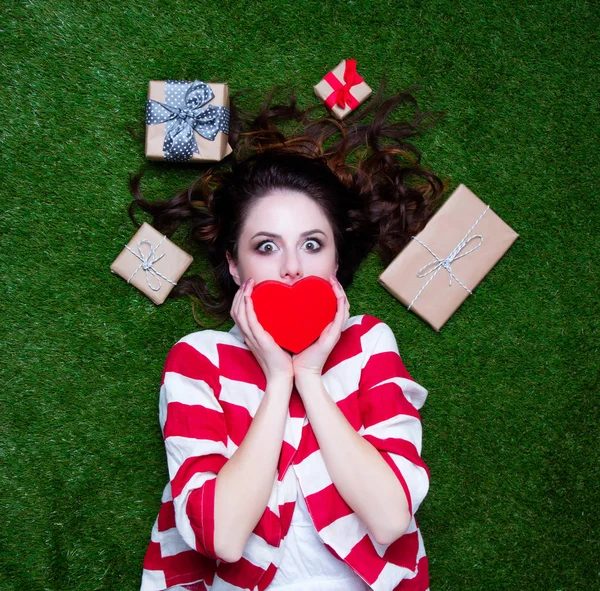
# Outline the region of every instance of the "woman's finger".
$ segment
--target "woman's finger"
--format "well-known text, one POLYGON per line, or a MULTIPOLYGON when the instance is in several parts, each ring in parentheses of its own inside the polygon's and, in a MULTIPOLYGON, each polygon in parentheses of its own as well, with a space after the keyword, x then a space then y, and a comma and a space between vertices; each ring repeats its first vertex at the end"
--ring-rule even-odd
POLYGON ((346 323, 349 317, 350 304, 347 296, 343 288, 335 276, 334 278, 335 290, 336 290, 338 297, 343 297, 343 303, 342 307, 344 311, 343 315, 344 319, 342 325, 346 323))
POLYGON ((337 298, 341 294, 339 293, 341 289, 342 289, 340 284, 336 277, 332 275, 330 278, 330 282, 337 298))
POLYGON ((344 323, 345 306, 343 302, 344 298, 341 296, 337 298, 337 306, 336 313, 333 319, 323 332, 323 343, 331 346, 336 343, 344 323))
POLYGON ((242 324, 243 329, 245 333, 253 334, 248 325, 248 319, 246 315, 246 301, 245 303, 246 294, 248 291, 248 283, 245 283, 241 294, 240 295, 240 300, 238 308, 238 315, 242 324))
POLYGON ((243 299, 243 294, 246 286, 246 282, 242 283, 244 284, 241 284, 235 296, 238 310, 239 310, 240 304, 243 299))
POLYGON ((238 314, 239 303, 241 295, 242 287, 240 285, 234 296, 231 307, 230 314, 236 324, 237 324, 238 314))
POLYGON ((346 301, 344 296, 340 296, 338 299, 338 310, 334 319, 334 327, 336 332, 341 332, 341 329, 345 321, 344 319, 346 311, 346 301))
POLYGON ((264 349, 269 343, 265 343, 265 336, 270 337, 263 328, 255 313, 254 304, 252 297, 254 286, 254 282, 251 277, 243 296, 243 302, 245 318, 254 341, 257 347, 264 349))
POLYGON ((264 328, 261 324, 256 315, 252 298, 253 284, 251 284, 247 294, 245 297, 246 303, 246 311, 248 322, 251 328, 256 341, 264 348, 271 345, 275 342, 272 336, 264 328))
POLYGON ((234 301, 233 308, 236 314, 236 318, 239 319, 242 306, 243 306, 243 295, 246 284, 245 281, 239 288, 234 297, 234 301))
POLYGON ((241 331, 248 346, 254 346, 255 340, 247 321, 246 312, 246 308, 244 300, 244 294, 247 289, 247 282, 244 282, 236 294, 235 298, 237 298, 235 305, 235 320, 241 331))
POLYGON ((249 295, 244 295, 244 299, 245 313, 247 320, 249 326, 252 331, 253 335, 258 343, 261 343, 264 337, 264 330, 261 326, 257 318, 254 308, 251 293, 247 294, 249 295))
POLYGON ((339 282, 336 277, 332 276, 331 278, 331 282, 336 296, 337 297, 343 296, 348 304, 349 308, 349 304, 347 296, 344 289, 343 288, 339 282))
POLYGON ((249 327, 252 331, 253 335, 256 339, 259 334, 259 325, 257 321, 253 306, 252 294, 253 288, 253 284, 250 282, 243 295, 243 304, 244 314, 249 327))

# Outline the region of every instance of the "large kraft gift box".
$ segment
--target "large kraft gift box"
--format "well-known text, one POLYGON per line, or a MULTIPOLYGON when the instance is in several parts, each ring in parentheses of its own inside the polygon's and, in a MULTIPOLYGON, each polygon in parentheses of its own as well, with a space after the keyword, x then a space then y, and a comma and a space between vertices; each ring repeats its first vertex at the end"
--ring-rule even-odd
POLYGON ((224 83, 208 83, 197 81, 149 81, 146 111, 146 130, 145 153, 149 160, 165 160, 179 162, 196 162, 219 161, 232 152, 228 139, 230 113, 229 108, 229 92, 228 85, 224 83))
POLYGON ((333 115, 340 120, 345 117, 371 96, 372 90, 369 86, 356 71, 356 60, 343 60, 331 71, 313 88, 317 97, 322 100, 333 115))
POLYGON ((417 236, 413 236, 409 243, 394 259, 378 278, 379 283, 395 297, 438 331, 517 239, 519 235, 462 183, 446 201, 417 236))
POLYGON ((193 257, 181 249, 152 226, 145 221, 137 232, 111 265, 111 271, 120 276, 143 293, 157 305, 162 304, 181 277, 193 261, 193 257))

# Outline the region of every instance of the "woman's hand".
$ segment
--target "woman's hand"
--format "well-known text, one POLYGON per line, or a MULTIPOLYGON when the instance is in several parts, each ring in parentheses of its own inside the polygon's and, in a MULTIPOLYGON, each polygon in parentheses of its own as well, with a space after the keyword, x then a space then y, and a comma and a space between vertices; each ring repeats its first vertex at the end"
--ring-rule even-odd
POLYGON ((231 311, 231 316, 242 332, 247 345, 256 358, 268 381, 275 379, 283 379, 293 381, 294 373, 291 355, 279 346, 270 334, 264 330, 257 318, 255 313, 251 296, 254 281, 250 278, 240 286, 233 300, 231 311))
POLYGON ((324 365, 332 350, 337 343, 340 337, 342 328, 346 323, 349 317, 349 312, 350 306, 343 288, 336 278, 332 276, 330 281, 337 297, 337 311, 333 321, 324 329, 317 341, 298 354, 292 356, 294 378, 297 379, 305 375, 316 375, 320 376, 324 365))

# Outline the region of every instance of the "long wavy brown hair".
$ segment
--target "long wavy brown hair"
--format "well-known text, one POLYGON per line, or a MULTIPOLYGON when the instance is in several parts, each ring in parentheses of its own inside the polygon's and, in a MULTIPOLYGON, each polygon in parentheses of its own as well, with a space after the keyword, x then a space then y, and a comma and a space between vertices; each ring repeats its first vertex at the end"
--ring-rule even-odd
POLYGON ((254 202, 274 189, 292 189, 301 191, 319 204, 333 228, 338 267, 337 278, 345 289, 349 286, 358 267, 374 247, 386 267, 416 233, 420 232, 440 204, 445 187, 441 179, 421 165, 421 152, 408 140, 438 120, 440 112, 420 112, 414 89, 387 97, 383 83, 371 101, 341 121, 330 117, 314 116, 315 111, 324 109, 321 105, 301 110, 293 92, 283 104, 274 104, 274 90, 268 95, 256 114, 237 107, 236 97, 232 97, 229 142, 234 152, 222 161, 202 168, 198 177, 187 187, 166 200, 146 201, 141 192, 141 173, 130 177, 130 191, 134 198, 129 207, 129 214, 135 226, 140 226, 134 215, 135 206, 152 215, 152 226, 170 238, 183 222, 187 225, 190 238, 207 252, 218 293, 211 293, 204 277, 198 275, 183 277, 168 296, 172 298, 188 295, 218 320, 217 326, 227 319, 238 286, 230 275, 226 255, 227 250, 237 262, 237 245, 244 221, 254 202), (399 106, 412 108, 410 120, 391 121, 394 112, 399 106), (282 127, 295 127, 284 134, 282 127))

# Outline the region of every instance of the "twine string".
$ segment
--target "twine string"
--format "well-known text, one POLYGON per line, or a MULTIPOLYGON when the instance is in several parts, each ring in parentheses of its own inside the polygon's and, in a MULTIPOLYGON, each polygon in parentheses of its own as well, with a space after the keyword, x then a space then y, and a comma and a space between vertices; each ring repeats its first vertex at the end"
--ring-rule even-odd
POLYGON ((441 269, 445 269, 449 275, 449 286, 451 286, 454 278, 469 294, 473 294, 454 273, 451 267, 452 263, 478 249, 483 244, 483 236, 480 234, 469 236, 488 210, 490 206, 488 204, 483 212, 447 257, 441 259, 425 244, 415 236, 410 237, 417 241, 428 250, 435 260, 428 263, 419 269, 416 276, 421 278, 433 273, 426 283, 422 287, 413 299, 407 309, 410 310, 413 305, 425 289, 438 273, 441 269), (478 245, 463 253, 459 254, 471 241, 478 238, 481 240, 478 245), (423 271, 429 267, 431 267, 428 271, 423 271))
POLYGON ((125 246, 131 253, 142 262, 133 272, 127 280, 128 284, 140 269, 145 270, 147 286, 154 291, 159 291, 163 287, 159 277, 174 285, 178 285, 160 273, 153 265, 163 258, 168 253, 164 252, 157 259, 156 252, 166 238, 164 235, 160 242, 153 248, 151 241, 147 239, 138 241, 137 246, 139 254, 126 245, 125 246), (150 250, 146 255, 142 250, 142 244, 149 244, 150 250), (155 278, 158 283, 157 287, 153 286, 150 280, 151 277, 155 278))

